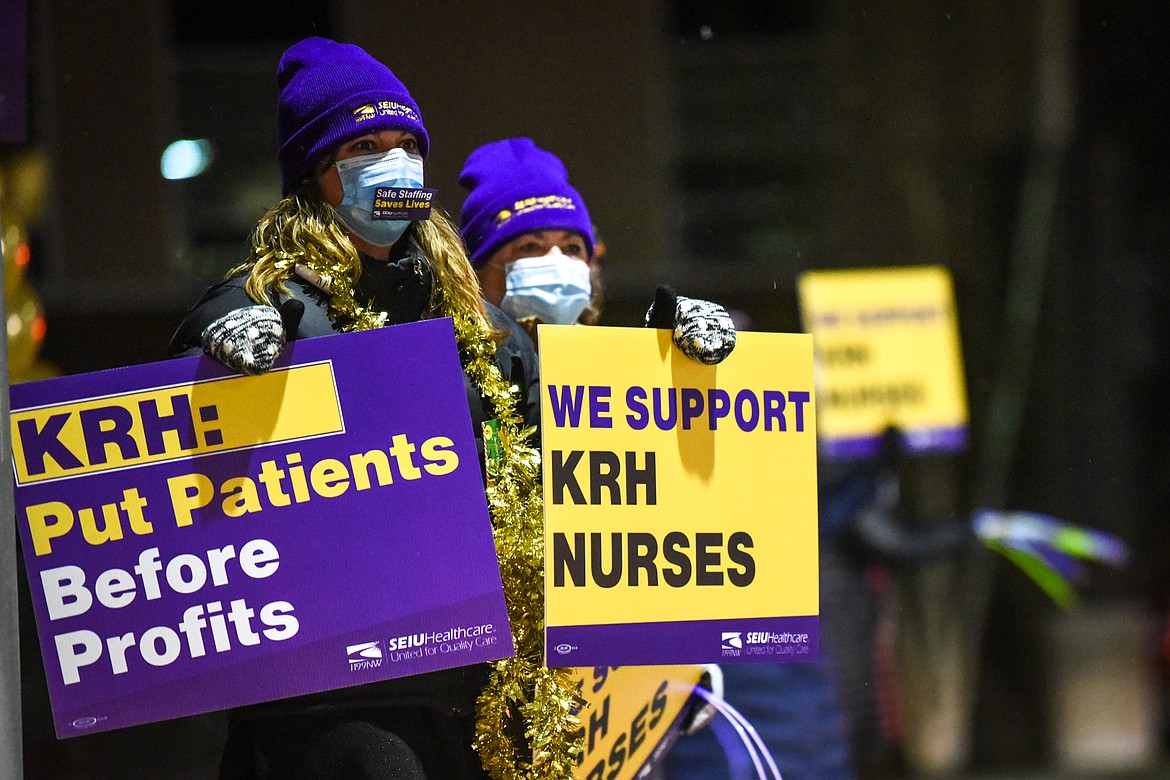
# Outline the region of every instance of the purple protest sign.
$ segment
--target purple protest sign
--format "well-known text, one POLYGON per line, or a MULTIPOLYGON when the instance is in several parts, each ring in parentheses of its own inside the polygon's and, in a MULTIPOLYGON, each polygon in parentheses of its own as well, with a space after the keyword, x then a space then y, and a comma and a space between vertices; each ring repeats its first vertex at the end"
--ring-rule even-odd
POLYGON ((57 734, 66 737, 494 660, 514 653, 452 323, 442 319, 292 343, 270 373, 255 377, 236 376, 207 358, 189 358, 18 385, 11 388, 16 510, 57 734))

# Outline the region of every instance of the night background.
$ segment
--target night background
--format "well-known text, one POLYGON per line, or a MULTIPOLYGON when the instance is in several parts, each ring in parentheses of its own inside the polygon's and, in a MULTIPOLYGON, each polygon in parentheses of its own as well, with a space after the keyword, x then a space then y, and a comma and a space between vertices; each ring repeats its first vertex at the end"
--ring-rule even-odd
MULTIPOLYGON (((921 518, 966 516, 980 506, 1036 511, 1116 535, 1130 547, 1125 567, 1091 566, 1078 609, 1057 608, 1018 568, 980 556, 907 571, 878 570, 882 625, 893 630, 879 736, 866 778, 1064 770, 1094 777, 1165 766, 1170 752, 1170 522, 1170 408, 1164 391, 1170 376, 1170 110, 1170 3, 1093 0, 922 2, 628 0, 239 2, 0 0, 0 17, 27 8, 27 126, 23 140, 0 142, 4 226, 28 241, 23 278, 7 283, 11 382, 161 360, 184 309, 244 256, 252 225, 279 195, 275 132, 276 64, 285 47, 310 34, 360 44, 403 79, 420 106, 432 142, 425 173, 444 210, 457 217, 464 193, 456 180, 465 155, 485 142, 525 134, 563 158, 606 243, 607 325, 637 325, 659 281, 729 307, 753 330, 799 331, 796 277, 809 269, 944 265, 953 275, 971 415, 968 451, 904 463, 905 499, 921 518), (167 181, 158 167, 164 148, 178 139, 205 139, 213 157, 199 177, 167 181), (19 330, 35 317, 13 303, 39 307, 44 340, 19 330)), ((218 714, 56 741, 31 617, 21 616, 24 769, 28 778, 212 777, 224 726, 218 714)))

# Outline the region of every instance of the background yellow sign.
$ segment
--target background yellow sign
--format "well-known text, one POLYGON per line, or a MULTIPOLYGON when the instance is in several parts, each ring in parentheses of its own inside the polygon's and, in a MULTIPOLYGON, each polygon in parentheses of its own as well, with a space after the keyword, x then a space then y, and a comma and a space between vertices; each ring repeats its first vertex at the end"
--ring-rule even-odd
POLYGON ((957 321, 949 272, 940 265, 856 270, 807 272, 798 280, 803 326, 813 335, 816 355, 819 433, 831 454, 863 454, 878 435, 890 425, 901 429, 911 449, 959 449, 966 443, 967 407, 957 321))

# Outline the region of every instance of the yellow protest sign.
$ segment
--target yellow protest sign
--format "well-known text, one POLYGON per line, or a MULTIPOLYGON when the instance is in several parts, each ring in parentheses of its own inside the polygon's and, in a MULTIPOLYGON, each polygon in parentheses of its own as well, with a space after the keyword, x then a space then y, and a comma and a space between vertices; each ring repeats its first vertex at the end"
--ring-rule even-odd
POLYGON ((957 322, 949 272, 941 266, 923 266, 806 272, 799 278, 799 296, 804 327, 814 338, 817 374, 818 430, 829 456, 852 457, 874 452, 881 432, 892 425, 901 430, 907 447, 916 451, 958 450, 966 445, 968 415, 957 322))
POLYGON ((584 735, 582 756, 574 775, 575 780, 632 780, 643 767, 654 764, 667 752, 677 736, 681 722, 689 710, 687 703, 703 672, 700 665, 591 667, 573 669, 579 692, 588 704, 579 714, 584 735))
POLYGON ((683 356, 671 343, 671 332, 634 328, 544 326, 540 327, 546 562, 546 658, 550 666, 637 665, 815 660, 818 644, 818 606, 815 404, 813 399, 811 338, 805 334, 741 333, 733 355, 714 367, 683 356))

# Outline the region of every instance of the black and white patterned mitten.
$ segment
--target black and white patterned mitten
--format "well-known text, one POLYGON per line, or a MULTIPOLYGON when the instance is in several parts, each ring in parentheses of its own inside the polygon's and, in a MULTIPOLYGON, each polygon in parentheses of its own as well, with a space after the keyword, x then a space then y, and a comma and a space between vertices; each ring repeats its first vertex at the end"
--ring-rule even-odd
POLYGON ((714 302, 677 295, 669 286, 661 285, 657 288, 655 300, 647 312, 645 320, 647 326, 672 330, 672 341, 687 356, 705 364, 713 365, 722 361, 733 351, 736 340, 735 326, 728 311, 714 302))
POLYGON ((291 331, 295 332, 296 324, 288 321, 292 315, 298 322, 303 311, 303 304, 295 300, 288 301, 297 305, 284 307, 280 311, 272 306, 258 305, 236 309, 216 319, 205 328, 201 338, 204 352, 229 368, 250 375, 266 374, 286 343, 286 329, 292 323, 291 331))

